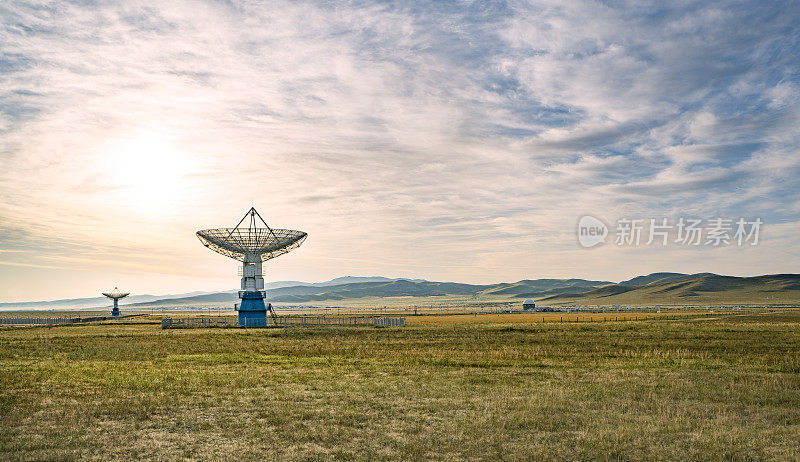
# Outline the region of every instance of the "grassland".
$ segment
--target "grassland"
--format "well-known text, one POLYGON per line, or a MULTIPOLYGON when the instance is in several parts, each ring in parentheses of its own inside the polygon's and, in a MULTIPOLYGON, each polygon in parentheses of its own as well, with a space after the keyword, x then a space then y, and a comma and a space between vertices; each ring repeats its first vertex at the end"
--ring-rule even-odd
POLYGON ((449 314, 436 314, 406 317, 407 325, 425 325, 429 326, 446 325, 493 324, 497 325, 506 324, 557 323, 613 322, 647 320, 682 318, 705 316, 712 316, 708 312, 666 312, 662 313, 650 312, 637 313, 625 312, 593 313, 587 312, 577 313, 551 312, 505 313, 483 314, 479 313, 449 314))
POLYGON ((784 310, 707 318, 591 323, 493 323, 417 325, 394 329, 336 328, 248 330, 218 329, 163 331, 149 322, 1 329, 0 339, 0 459, 263 459, 319 460, 324 458, 410 460, 445 459, 543 459, 800 460, 800 311, 784 310))

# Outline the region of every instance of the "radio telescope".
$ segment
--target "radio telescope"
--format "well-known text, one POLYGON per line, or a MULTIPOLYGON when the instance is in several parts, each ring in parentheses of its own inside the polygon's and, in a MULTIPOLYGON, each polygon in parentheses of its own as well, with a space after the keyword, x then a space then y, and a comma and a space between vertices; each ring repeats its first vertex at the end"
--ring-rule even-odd
POLYGON ((106 293, 101 293, 105 296, 111 299, 113 299, 113 303, 112 316, 119 316, 120 312, 118 306, 118 300, 125 297, 129 295, 129 293, 122 293, 116 286, 113 291, 106 293))
MULTIPOLYGON (((249 210, 234 228, 209 229, 198 231, 196 235, 204 246, 218 253, 242 262, 241 289, 238 294, 241 301, 237 308, 239 315, 239 325, 244 326, 266 325, 266 312, 264 282, 262 275, 262 262, 277 257, 298 248, 307 237, 307 233, 294 230, 270 228, 256 210, 252 206, 249 210), (249 226, 243 228, 242 223, 250 216, 249 226), (259 220, 263 226, 259 226, 259 220)), ((274 318, 274 314, 270 304, 269 308, 274 318)))

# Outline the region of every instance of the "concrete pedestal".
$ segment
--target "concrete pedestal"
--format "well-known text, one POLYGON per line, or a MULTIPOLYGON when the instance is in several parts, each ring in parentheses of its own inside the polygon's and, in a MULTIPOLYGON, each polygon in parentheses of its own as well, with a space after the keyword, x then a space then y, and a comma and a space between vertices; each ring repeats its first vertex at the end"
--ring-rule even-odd
POLYGON ((238 318, 240 327, 253 327, 266 326, 266 316, 267 312, 264 300, 265 296, 264 292, 257 291, 253 292, 240 292, 240 296, 241 302, 238 309, 239 313, 238 318))

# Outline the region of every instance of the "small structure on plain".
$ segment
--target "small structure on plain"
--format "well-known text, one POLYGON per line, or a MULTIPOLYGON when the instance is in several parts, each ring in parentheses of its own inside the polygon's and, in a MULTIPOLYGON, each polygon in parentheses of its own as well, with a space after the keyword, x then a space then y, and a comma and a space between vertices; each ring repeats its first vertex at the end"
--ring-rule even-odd
POLYGON ((112 316, 119 316, 120 314, 118 304, 118 300, 125 297, 131 293, 124 293, 120 291, 116 286, 111 292, 103 293, 102 294, 107 297, 113 300, 112 316))

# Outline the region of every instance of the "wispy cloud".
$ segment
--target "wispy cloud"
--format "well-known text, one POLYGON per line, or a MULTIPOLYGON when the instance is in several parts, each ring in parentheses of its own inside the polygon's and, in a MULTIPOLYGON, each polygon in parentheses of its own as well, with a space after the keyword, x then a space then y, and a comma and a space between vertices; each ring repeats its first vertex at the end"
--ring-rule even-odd
POLYGON ((42 269, 54 269, 76 271, 81 271, 85 269, 80 268, 61 266, 49 265, 33 264, 18 262, 0 261, 0 265, 11 266, 24 267, 42 269))
MULTIPOLYGON (((5 2, 0 13, 0 247, 23 251, 19 258, 37 266, 60 260, 90 266, 106 261, 109 270, 152 272, 153 287, 183 275, 177 290, 194 290, 190 279, 203 270, 221 282, 230 277, 229 267, 197 244, 192 233, 200 228, 232 225, 249 205, 255 205, 272 225, 304 228, 311 236, 300 252, 274 262, 278 279, 318 279, 350 273, 398 273, 398 261, 405 276, 481 281, 543 276, 584 276, 607 280, 659 268, 651 258, 607 251, 588 253, 575 248, 574 227, 579 214, 671 216, 675 214, 761 216, 770 224, 800 222, 799 104, 798 6, 765 2, 613 4, 572 0, 560 1, 408 4, 303 2, 106 2, 89 6, 80 2, 5 2), (610 265, 609 260, 625 256, 626 263, 610 265), (332 266, 331 260, 358 257, 332 266)), ((686 266, 711 271, 749 273, 798 270, 795 259, 764 260, 764 255, 751 250, 736 269, 698 252, 680 255, 686 266)))

